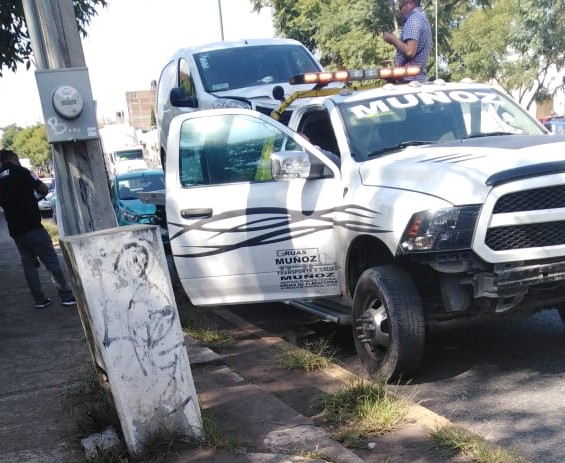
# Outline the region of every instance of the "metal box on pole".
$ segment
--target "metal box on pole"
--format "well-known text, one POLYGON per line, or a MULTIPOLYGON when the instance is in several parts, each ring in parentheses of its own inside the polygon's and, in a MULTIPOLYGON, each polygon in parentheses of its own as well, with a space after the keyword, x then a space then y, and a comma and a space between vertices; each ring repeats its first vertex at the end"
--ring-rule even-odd
POLYGON ((37 70, 35 74, 43 112, 48 141, 52 143, 83 140, 99 139, 96 117, 95 104, 92 96, 87 67, 76 67, 74 68, 66 68, 37 70))

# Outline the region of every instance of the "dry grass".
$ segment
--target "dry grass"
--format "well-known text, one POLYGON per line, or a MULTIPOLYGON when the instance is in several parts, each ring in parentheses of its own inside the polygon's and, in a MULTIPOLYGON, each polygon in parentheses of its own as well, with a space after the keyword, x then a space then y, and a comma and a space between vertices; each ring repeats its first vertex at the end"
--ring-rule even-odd
POLYGON ((447 458, 462 454, 470 458, 473 463, 528 463, 528 461, 514 452, 510 450, 492 446, 482 437, 476 435, 460 427, 450 425, 438 429, 430 433, 433 447, 443 456, 447 458))
POLYGON ((212 328, 204 322, 193 317, 187 313, 188 311, 179 307, 179 314, 181 326, 184 333, 199 341, 205 346, 212 347, 232 342, 232 338, 226 332, 212 328))
POLYGON ((327 422, 335 429, 336 437, 346 445, 352 447, 365 447, 368 439, 396 430, 407 422, 409 399, 392 395, 388 392, 385 379, 365 380, 360 379, 340 389, 323 400, 323 412, 327 422))
POLYGON ((52 240, 54 244, 58 244, 59 238, 57 225, 52 221, 50 220, 42 220, 42 224, 47 231, 52 240))
POLYGON ((322 370, 329 367, 335 359, 335 352, 327 340, 322 339, 306 342, 304 348, 294 347, 290 347, 284 352, 280 362, 281 366, 286 369, 310 372, 322 370))

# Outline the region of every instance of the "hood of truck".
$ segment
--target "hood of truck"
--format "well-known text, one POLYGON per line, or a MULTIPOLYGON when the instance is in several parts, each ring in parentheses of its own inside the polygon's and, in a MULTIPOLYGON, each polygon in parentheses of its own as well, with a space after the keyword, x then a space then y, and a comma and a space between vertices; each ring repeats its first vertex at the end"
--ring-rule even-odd
POLYGON ((363 185, 393 188, 419 192, 443 199, 455 205, 483 203, 493 183, 507 182, 514 179, 565 172, 565 137, 548 135, 532 136, 503 136, 479 138, 407 148, 361 163, 359 170, 363 185))
POLYGON ((237 97, 238 100, 242 98, 250 100, 269 100, 274 104, 280 104, 280 101, 274 99, 273 94, 273 89, 278 86, 283 88, 285 96, 288 97, 293 91, 301 89, 294 87, 305 87, 301 90, 310 89, 312 85, 305 86, 301 85, 292 87, 288 84, 284 83, 270 83, 272 84, 258 85, 251 87, 240 88, 226 91, 218 91, 211 93, 216 96, 224 98, 237 97))

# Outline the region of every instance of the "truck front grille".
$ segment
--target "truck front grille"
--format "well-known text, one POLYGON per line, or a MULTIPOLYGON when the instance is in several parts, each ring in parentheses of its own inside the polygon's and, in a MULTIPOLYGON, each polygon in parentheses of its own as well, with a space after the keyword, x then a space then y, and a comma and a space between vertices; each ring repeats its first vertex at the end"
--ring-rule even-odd
POLYGON ((490 228, 487 232, 485 242, 488 247, 495 251, 518 249, 537 247, 552 246, 565 244, 565 221, 558 222, 548 222, 533 224, 507 226, 494 228, 490 228))
POLYGON ((537 210, 560 208, 565 207, 565 185, 554 186, 534 189, 515 192, 504 195, 498 200, 494 208, 493 213, 500 213, 537 210))

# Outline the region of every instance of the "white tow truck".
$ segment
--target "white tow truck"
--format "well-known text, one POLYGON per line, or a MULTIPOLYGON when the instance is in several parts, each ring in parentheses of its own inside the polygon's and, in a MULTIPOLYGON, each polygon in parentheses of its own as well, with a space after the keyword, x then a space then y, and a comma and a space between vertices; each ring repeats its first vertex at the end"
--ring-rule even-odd
POLYGON ((418 374, 427 334, 434 329, 557 308, 565 319, 565 137, 548 135, 548 131, 506 94, 489 85, 465 82, 391 83, 364 89, 363 79, 395 78, 412 71, 408 68, 351 72, 313 73, 294 77, 293 83, 311 83, 313 89, 296 93, 270 116, 243 108, 211 109, 174 117, 168 130, 166 178, 166 213, 173 258, 182 286, 195 306, 286 301, 336 323, 351 324, 358 354, 370 373, 384 375, 389 381, 406 380, 418 374), (327 88, 327 82, 343 81, 343 89, 327 88), (275 120, 283 112, 289 117, 287 126, 275 120))

